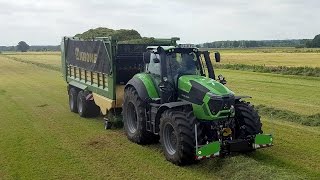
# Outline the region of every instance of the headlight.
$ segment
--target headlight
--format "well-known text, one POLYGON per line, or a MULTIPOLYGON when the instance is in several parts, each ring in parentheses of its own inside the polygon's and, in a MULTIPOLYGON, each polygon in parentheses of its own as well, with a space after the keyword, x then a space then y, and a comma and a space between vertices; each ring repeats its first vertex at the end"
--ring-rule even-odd
POLYGON ((230 110, 230 113, 233 114, 235 110, 234 109, 235 98, 234 95, 229 95, 227 96, 212 96, 208 103, 208 105, 212 114, 217 114, 219 111, 224 110, 230 110))

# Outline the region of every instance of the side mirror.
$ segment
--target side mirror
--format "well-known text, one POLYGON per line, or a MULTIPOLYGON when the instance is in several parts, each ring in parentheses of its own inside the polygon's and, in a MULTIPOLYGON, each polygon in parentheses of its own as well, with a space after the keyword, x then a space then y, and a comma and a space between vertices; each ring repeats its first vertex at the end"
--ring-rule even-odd
POLYGON ((219 52, 215 52, 215 58, 216 62, 220 62, 221 59, 220 54, 219 52))
POLYGON ((160 59, 158 58, 154 58, 153 61, 155 63, 160 63, 160 59))
POLYGON ((150 63, 150 59, 151 53, 149 52, 144 52, 143 55, 143 59, 144 63, 147 63, 145 64, 150 63))
POLYGON ((220 74, 218 77, 218 80, 221 84, 225 85, 227 82, 224 76, 220 74))

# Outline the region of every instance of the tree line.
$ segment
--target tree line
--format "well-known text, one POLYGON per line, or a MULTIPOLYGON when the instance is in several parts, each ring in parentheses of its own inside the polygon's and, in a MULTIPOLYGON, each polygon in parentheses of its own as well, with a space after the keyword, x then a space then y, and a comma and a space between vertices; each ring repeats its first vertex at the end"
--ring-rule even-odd
POLYGON ((58 45, 54 46, 56 45, 39 46, 32 46, 28 45, 25 41, 21 41, 15 46, 0 46, 0 52, 3 51, 17 51, 21 52, 34 51, 60 51, 60 46, 58 45))
MULTIPOLYGON (((303 39, 281 40, 261 40, 257 41, 253 40, 228 41, 219 41, 203 43, 197 45, 197 47, 206 48, 245 48, 268 47, 281 47, 312 48, 320 48, 320 34, 314 37, 314 39, 303 39)), ((151 44, 155 42, 155 38, 151 37, 142 37, 138 31, 132 29, 130 30, 124 29, 116 30, 108 28, 100 27, 95 29, 90 29, 82 33, 76 34, 75 36, 86 40, 93 39, 97 37, 107 37, 111 36, 117 40, 121 42, 134 43, 146 43, 151 44)), ((60 51, 60 45, 46 46, 29 46, 25 41, 21 41, 15 46, 0 46, 0 51, 19 51, 23 52, 30 51, 60 51)))
POLYGON ((218 41, 199 44, 198 47, 207 48, 248 48, 269 47, 286 47, 307 48, 315 48, 320 47, 320 35, 318 35, 313 39, 302 39, 282 40, 261 40, 257 41, 251 40, 231 41, 218 41))
POLYGON ((318 35, 316 35, 313 40, 310 40, 306 42, 306 47, 309 48, 320 48, 320 34, 318 35))

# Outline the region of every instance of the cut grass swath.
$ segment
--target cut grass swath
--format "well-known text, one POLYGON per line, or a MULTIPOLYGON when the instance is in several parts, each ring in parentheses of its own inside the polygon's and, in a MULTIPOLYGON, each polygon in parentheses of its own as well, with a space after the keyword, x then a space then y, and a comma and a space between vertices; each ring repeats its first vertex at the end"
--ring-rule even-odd
POLYGON ((309 76, 320 77, 320 68, 318 67, 306 67, 308 66, 302 67, 297 67, 277 66, 273 66, 257 65, 237 64, 215 64, 215 68, 226 69, 238 70, 247 71, 257 72, 266 73, 274 73, 288 75, 296 75, 309 76))
POLYGON ((319 113, 312 115, 303 115, 290 111, 286 110, 282 110, 271 107, 268 107, 264 105, 259 105, 254 107, 258 110, 260 115, 268 116, 272 115, 274 118, 283 120, 297 123, 308 126, 320 126, 320 115, 319 113))

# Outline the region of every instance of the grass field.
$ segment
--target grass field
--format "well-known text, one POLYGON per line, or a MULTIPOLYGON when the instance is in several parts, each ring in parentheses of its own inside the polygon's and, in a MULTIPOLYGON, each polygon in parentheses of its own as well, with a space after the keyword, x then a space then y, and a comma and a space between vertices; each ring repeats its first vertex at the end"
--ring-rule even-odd
MULTIPOLYGON (((260 49, 224 49, 218 50, 221 54, 221 64, 241 64, 254 65, 277 66, 300 67, 308 66, 309 67, 320 67, 320 49, 301 49, 283 48, 281 49, 264 48, 260 49)), ((213 60, 213 52, 211 57, 213 60)))
MULTIPOLYGON (((77 179, 81 178, 104 179, 111 178, 134 179, 250 179, 320 179, 320 127, 310 127, 263 116, 264 132, 272 132, 275 136, 275 146, 246 155, 242 155, 220 159, 207 160, 188 167, 177 167, 166 161, 161 151, 159 144, 146 146, 137 145, 128 141, 121 129, 104 130, 102 118, 90 119, 84 119, 69 111, 65 84, 58 70, 47 68, 51 66, 59 66, 60 61, 59 54, 46 55, 42 54, 17 54, 4 56, 0 54, 0 138, 0 179, 77 179), (34 64, 26 63, 25 61, 32 61, 51 65, 40 67, 34 64), (24 59, 24 63, 10 59, 10 57, 24 59)), ((319 112, 320 106, 320 78, 268 74, 229 70, 218 70, 217 74, 221 73, 227 78, 229 87, 236 92, 255 97, 251 100, 256 104, 261 104, 302 114, 311 115, 319 112)))
POLYGON ((30 52, 32 53, 19 53, 7 54, 8 57, 12 57, 20 59, 23 59, 32 62, 46 64, 52 66, 56 68, 60 68, 61 67, 60 58, 60 54, 59 52, 45 53, 46 54, 39 52, 40 53, 34 52, 30 52))

